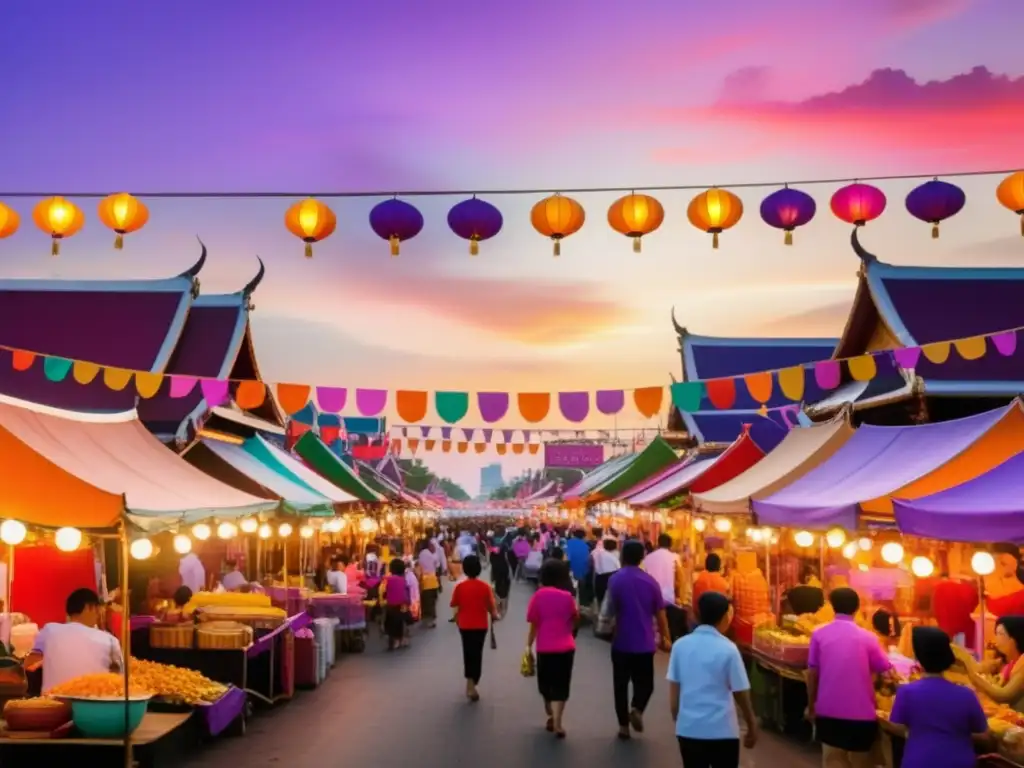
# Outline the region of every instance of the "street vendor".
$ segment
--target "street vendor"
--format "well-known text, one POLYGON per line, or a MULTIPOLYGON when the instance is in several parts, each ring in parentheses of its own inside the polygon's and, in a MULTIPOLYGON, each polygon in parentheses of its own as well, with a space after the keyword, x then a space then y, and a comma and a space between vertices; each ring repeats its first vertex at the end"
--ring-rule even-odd
POLYGON ((997 703, 1009 705, 1018 712, 1024 713, 1024 664, 1021 659, 1024 654, 1024 616, 1004 616, 997 619, 994 640, 999 658, 979 662, 967 651, 958 647, 953 649, 957 657, 965 665, 970 682, 978 691, 997 703), (998 674, 998 682, 990 682, 988 675, 998 674))
POLYGON ((785 599, 789 606, 790 612, 796 615, 817 613, 825 604, 825 598, 824 591, 815 571, 812 566, 805 566, 802 572, 799 585, 791 588, 786 594, 785 599))
POLYGON ((25 668, 32 671, 42 665, 42 690, 44 694, 51 689, 71 679, 84 675, 121 671, 124 662, 121 647, 114 636, 98 628, 100 624, 101 604, 100 598, 94 590, 83 588, 70 593, 66 601, 67 622, 63 623, 49 623, 42 628, 36 637, 33 649, 25 661, 25 668))

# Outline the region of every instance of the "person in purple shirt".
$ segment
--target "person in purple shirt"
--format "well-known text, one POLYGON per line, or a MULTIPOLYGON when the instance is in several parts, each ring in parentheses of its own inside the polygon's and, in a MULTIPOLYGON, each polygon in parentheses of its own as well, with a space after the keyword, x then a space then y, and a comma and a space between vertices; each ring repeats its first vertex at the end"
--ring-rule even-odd
POLYGON ((942 674, 953 665, 955 659, 949 636, 938 627, 914 627, 912 634, 913 652, 925 675, 921 679, 898 688, 889 722, 905 730, 908 736, 902 762, 903 768, 973 768, 976 764, 974 742, 985 743, 988 738, 988 722, 977 696, 973 689, 945 680, 942 674))
POLYGON ((619 739, 631 738, 631 728, 639 733, 644 731, 643 713, 653 693, 654 685, 654 655, 658 648, 655 632, 656 622, 661 640, 660 646, 663 651, 670 651, 668 626, 660 586, 656 580, 640 569, 645 553, 643 543, 631 539, 624 545, 621 555, 622 567, 608 581, 608 596, 602 607, 615 621, 612 649, 613 678, 615 709, 619 725, 619 739), (631 702, 629 695, 630 683, 633 689, 631 702))

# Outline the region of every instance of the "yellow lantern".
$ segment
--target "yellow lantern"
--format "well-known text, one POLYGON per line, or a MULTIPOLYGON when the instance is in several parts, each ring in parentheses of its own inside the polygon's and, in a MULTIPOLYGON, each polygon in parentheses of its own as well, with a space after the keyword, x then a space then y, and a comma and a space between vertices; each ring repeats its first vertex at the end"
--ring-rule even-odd
POLYGON ((60 240, 70 237, 77 233, 84 224, 84 214, 74 203, 62 197, 51 197, 40 201, 33 210, 33 219, 37 227, 51 237, 52 241, 51 255, 60 255, 60 240))
POLYGON ((335 231, 337 223, 336 216, 330 208, 319 200, 309 198, 292 205, 285 214, 285 226, 291 233, 305 242, 305 258, 313 258, 313 244, 327 238, 335 231))
POLYGON ((14 234, 18 230, 20 223, 20 218, 17 212, 4 204, 0 202, 0 240, 14 234))
POLYGON ((1004 206, 1020 216, 1021 233, 1024 237, 1024 171, 1018 171, 1006 177, 998 186, 996 193, 998 201, 1004 206))
POLYGON ((98 207, 98 217, 104 225, 116 233, 114 248, 119 250, 123 248, 123 235, 138 231, 148 222, 149 215, 148 208, 138 199, 127 193, 115 193, 101 200, 98 207))
POLYGON ((743 203, 735 194, 723 189, 712 188, 701 193, 694 197, 689 204, 687 213, 690 223, 695 227, 705 232, 712 234, 712 248, 719 248, 719 234, 735 225, 743 216, 743 203))
POLYGON ((559 256, 561 252, 560 245, 561 240, 579 231, 585 222, 585 212, 581 205, 574 199, 556 194, 546 198, 534 205, 531 211, 531 223, 537 232, 553 241, 553 256, 559 256))
POLYGON ((664 209, 660 202, 649 196, 635 193, 623 197, 615 201, 608 210, 608 221, 613 230, 633 239, 633 252, 641 253, 641 238, 659 229, 664 219, 664 209))

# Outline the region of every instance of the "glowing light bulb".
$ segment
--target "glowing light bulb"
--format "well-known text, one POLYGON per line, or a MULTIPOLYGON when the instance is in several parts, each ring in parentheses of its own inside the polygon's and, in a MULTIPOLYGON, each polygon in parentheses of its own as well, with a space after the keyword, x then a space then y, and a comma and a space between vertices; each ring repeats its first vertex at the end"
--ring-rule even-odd
POLYGON ((707 521, 702 518, 696 518, 693 522, 693 527, 695 531, 701 533, 705 531, 707 527, 707 521))
POLYGON ((299 529, 299 533, 300 537, 305 539, 312 538, 315 532, 314 528, 309 525, 304 525, 299 529))
POLYGON ((77 550, 82 542, 82 533, 79 529, 72 527, 62 527, 55 532, 54 538, 56 547, 61 551, 70 552, 77 550))
POLYGON ((192 527, 192 534, 195 539, 202 541, 209 539, 212 534, 210 526, 204 523, 200 523, 192 527))
POLYGON ((264 524, 259 527, 258 532, 259 538, 263 539, 267 539, 271 537, 273 532, 271 526, 268 524, 264 524))
POLYGON ((226 540, 234 538, 238 532, 238 528, 232 523, 225 522, 218 525, 217 532, 218 538, 226 540))
POLYGON ((902 545, 896 542, 886 542, 881 549, 881 555, 883 560, 889 564, 896 564, 901 562, 904 557, 904 549, 902 545))
POLYGON ((928 557, 922 556, 913 557, 911 564, 911 571, 916 577, 923 578, 928 578, 934 573, 935 567, 933 563, 928 557))
POLYGON ((722 533, 728 533, 732 528, 732 521, 727 518, 719 518, 714 521, 714 527, 717 532, 722 533))
POLYGON ((804 548, 812 546, 815 539, 814 534, 808 531, 803 530, 795 533, 794 536, 794 541, 797 546, 804 548))
POLYGON ((978 551, 972 556, 971 563, 972 570, 978 575, 985 576, 992 574, 995 569, 995 559, 990 553, 983 551, 978 551))
POLYGON ((871 539, 866 537, 858 539, 858 546, 861 550, 866 552, 871 550, 873 545, 871 539))
POLYGON ((288 523, 283 523, 278 527, 278 532, 279 536, 283 537, 287 537, 291 535, 293 531, 292 525, 288 523))
POLYGON ((247 534, 255 533, 259 527, 259 521, 255 518, 245 518, 240 523, 240 527, 241 531, 247 534))
POLYGON ((749 529, 747 532, 748 537, 752 542, 757 543, 761 543, 764 539, 764 532, 760 529, 749 529))
POLYGON ((173 540, 173 546, 175 551, 179 554, 184 555, 189 553, 192 549, 192 542, 189 536, 182 534, 177 534, 173 540))
POLYGON ((144 560, 150 557, 153 553, 153 544, 149 539, 145 538, 133 540, 130 546, 130 554, 132 558, 139 560, 144 560))
POLYGON ((27 530, 24 524, 17 520, 9 519, 0 524, 0 541, 10 546, 15 546, 22 543, 27 536, 27 530))
POLYGON ((853 559, 857 554, 859 550, 855 542, 848 542, 843 548, 842 552, 843 556, 849 559, 853 559))
POLYGON ((836 549, 842 546, 846 541, 846 533, 841 529, 835 528, 830 530, 826 534, 826 542, 830 548, 836 549))

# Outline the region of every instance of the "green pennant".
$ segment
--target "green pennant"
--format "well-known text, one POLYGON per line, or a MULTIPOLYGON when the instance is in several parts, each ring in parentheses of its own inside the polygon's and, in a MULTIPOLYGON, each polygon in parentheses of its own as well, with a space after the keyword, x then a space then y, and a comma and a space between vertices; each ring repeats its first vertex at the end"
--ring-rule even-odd
POLYGON ((674 383, 671 386, 671 394, 673 403, 680 411, 687 412, 694 412, 699 410, 704 391, 704 387, 703 382, 697 381, 690 382, 674 383))
POLYGON ((469 403, 469 394, 465 392, 446 392, 438 391, 435 395, 435 409, 439 417, 448 424, 456 423, 465 417, 468 411, 469 403))
POLYGON ((44 373, 46 378, 52 382, 58 383, 64 380, 70 372, 73 366, 73 361, 71 360, 59 357, 46 357, 44 360, 44 373))

